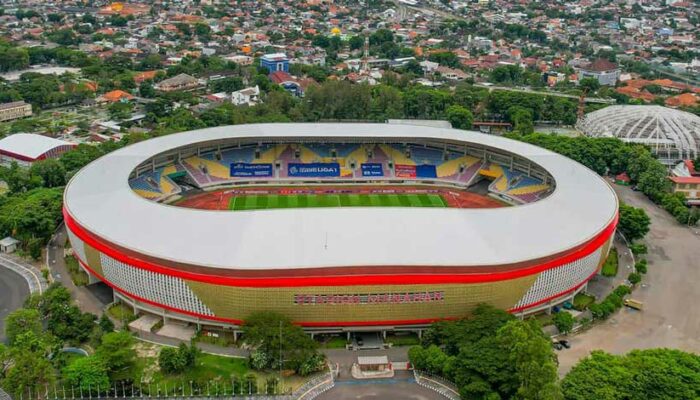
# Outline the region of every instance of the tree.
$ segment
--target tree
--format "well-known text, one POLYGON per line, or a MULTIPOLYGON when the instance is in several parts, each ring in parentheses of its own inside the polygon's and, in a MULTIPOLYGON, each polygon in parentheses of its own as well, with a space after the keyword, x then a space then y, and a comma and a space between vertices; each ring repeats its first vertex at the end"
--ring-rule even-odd
POLYGON ((31 331, 38 336, 42 333, 41 317, 38 311, 34 309, 19 308, 8 315, 5 319, 5 335, 10 346, 12 346, 18 335, 31 331))
POLYGON ((633 272, 628 275, 628 280, 632 285, 636 285, 640 283, 641 281, 641 274, 636 272, 633 272))
POLYGON ((239 77, 233 76, 235 77, 229 77, 216 80, 210 81, 209 85, 211 90, 215 92, 231 92, 241 90, 244 86, 242 79, 239 77))
POLYGON ((578 362, 562 381, 562 389, 567 400, 622 399, 675 400, 700 398, 700 356, 673 349, 652 349, 650 350, 635 350, 625 355, 613 355, 600 351, 593 351, 589 357, 578 362))
POLYGON ((564 334, 568 334, 573 329, 575 321, 574 317, 570 313, 565 311, 562 311, 555 314, 553 318, 554 325, 556 326, 560 333, 564 334))
POLYGON ((71 150, 63 154, 60 159, 66 170, 70 175, 76 172, 81 168, 102 155, 99 147, 84 144, 80 144, 71 150))
POLYGON ((97 354, 104 360, 109 372, 113 373, 132 365, 136 357, 136 353, 132 346, 133 342, 133 338, 129 332, 121 331, 119 332, 110 332, 103 335, 101 339, 101 343, 97 350, 97 354))
POLYGON ((27 246, 32 239, 38 239, 42 245, 46 243, 56 229, 58 222, 62 217, 61 213, 62 207, 62 190, 58 188, 47 189, 41 188, 8 197, 0 201, 0 236, 13 235, 27 246))
POLYGON ((109 317, 108 317, 105 312, 100 318, 98 324, 99 325, 102 332, 106 333, 113 332, 115 328, 114 324, 109 317))
POLYGON ((516 65, 502 65, 497 67, 496 67, 491 71, 491 75, 490 79, 495 83, 520 84, 523 82, 523 70, 520 66, 516 65))
POLYGON ((37 393, 54 382, 55 376, 53 368, 48 358, 52 344, 45 335, 38 335, 32 330, 16 335, 12 347, 6 353, 8 367, 4 370, 4 374, 0 371, 0 377, 4 376, 1 382, 3 389, 17 397, 30 392, 37 393))
POLYGON ((513 124, 515 131, 521 134, 528 134, 534 132, 534 126, 533 113, 529 109, 519 106, 515 106, 508 109, 508 115, 510 120, 513 124))
POLYGON ((597 78, 587 77, 586 78, 582 78, 579 82, 579 86, 583 89, 588 91, 588 93, 594 93, 600 88, 600 84, 597 78))
POLYGON ((70 385, 85 391, 91 391, 104 390, 110 388, 110 383, 106 365, 104 360, 97 356, 90 356, 75 359, 63 370, 63 375, 70 385))
POLYGON ((516 398, 553 399, 557 398, 558 390, 556 383, 556 367, 550 342, 543 335, 539 326, 535 321, 525 322, 517 320, 506 312, 487 305, 479 305, 474 311, 472 317, 464 320, 439 322, 432 325, 423 338, 424 350, 412 350, 408 353, 411 362, 446 377, 456 383, 463 398, 497 399, 516 398), (536 393, 539 386, 541 393, 536 393))
POLYGON ((161 351, 158 358, 159 365, 162 371, 169 374, 174 374, 181 373, 195 365, 198 353, 198 349, 194 345, 188 346, 182 342, 178 348, 165 347, 161 351))
POLYGON ((147 98, 152 98, 156 97, 157 93, 154 87, 151 82, 147 81, 144 81, 139 87, 139 93, 142 97, 147 98))
POLYGON ((459 105, 455 104, 447 108, 446 112, 445 112, 447 120, 451 123, 452 127, 458 129, 471 129, 473 120, 473 116, 471 112, 467 109, 459 105))
POLYGON ((300 326, 292 324, 291 320, 284 316, 273 312, 258 312, 250 315, 245 321, 243 327, 244 342, 254 349, 254 353, 261 352, 251 360, 259 368, 272 368, 276 369, 282 366, 292 369, 301 374, 307 374, 317 370, 322 367, 323 358, 318 351, 318 344, 305 333, 300 326), (260 361, 267 360, 266 364, 260 361))
POLYGON ((6 182, 11 193, 15 194, 25 192, 42 186, 42 180, 40 176, 30 174, 28 170, 19 166, 16 162, 12 162, 9 168, 0 167, 0 178, 6 182))
POLYGON ((108 110, 111 118, 117 120, 124 120, 130 118, 133 110, 133 104, 126 102, 116 102, 109 105, 108 110))
POLYGON ((642 238, 649 232, 650 218, 642 208, 636 208, 620 202, 619 211, 619 224, 618 226, 621 231, 629 241, 634 241, 642 238))
POLYGON ((364 41, 365 41, 364 37, 357 35, 351 37, 348 42, 349 42, 349 46, 351 50, 356 50, 361 49, 364 45, 364 41))
POLYGON ((66 183, 66 171, 62 163, 61 163, 56 159, 45 159, 33 163, 29 171, 30 175, 38 176, 42 179, 44 187, 53 187, 64 186, 66 183))
POLYGON ((534 318, 525 322, 517 320, 511 321, 498 330, 496 340, 509 353, 508 362, 514 367, 519 383, 513 399, 532 400, 548 400, 563 399, 558 382, 556 357, 553 353, 551 341, 543 332, 538 322, 534 318))

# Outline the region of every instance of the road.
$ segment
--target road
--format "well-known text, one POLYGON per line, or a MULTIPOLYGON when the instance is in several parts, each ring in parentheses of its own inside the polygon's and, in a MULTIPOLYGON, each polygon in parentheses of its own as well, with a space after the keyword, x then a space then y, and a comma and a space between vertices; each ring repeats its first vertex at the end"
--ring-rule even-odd
POLYGON ((28 296, 30 292, 27 282, 22 276, 15 272, 0 266, 0 342, 5 342, 5 332, 4 321, 6 316, 13 311, 21 307, 28 296))
POLYGON ((559 373, 564 376, 579 359, 587 356, 592 350, 599 349, 615 354, 622 354, 634 349, 666 347, 700 353, 700 314, 694 307, 699 294, 700 274, 700 235, 694 230, 679 224, 667 213, 655 205, 643 195, 628 188, 615 185, 616 192, 626 203, 646 210, 652 221, 650 232, 645 240, 650 252, 646 257, 649 262, 649 272, 644 278, 642 286, 633 292, 631 296, 644 302, 644 311, 640 312, 625 308, 600 325, 570 339, 571 349, 558 352, 560 366, 559 373))
MULTIPOLYGON (((522 88, 503 86, 488 85, 481 83, 475 83, 474 86, 485 88, 490 91, 497 90, 517 92, 547 96, 568 98, 577 100, 581 97, 574 95, 549 91, 540 91, 528 88, 522 88)), ((613 104, 617 103, 615 99, 609 99, 589 97, 585 97, 583 102, 590 103, 613 104)))

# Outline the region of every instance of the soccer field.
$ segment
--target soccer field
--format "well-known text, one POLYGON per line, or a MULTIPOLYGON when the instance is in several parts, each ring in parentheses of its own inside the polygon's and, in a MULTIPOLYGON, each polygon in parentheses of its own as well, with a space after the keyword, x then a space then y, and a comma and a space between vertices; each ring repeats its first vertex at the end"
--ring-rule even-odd
POLYGON ((447 204, 440 195, 436 194, 309 194, 287 195, 252 195, 231 197, 228 209, 235 210, 246 210, 292 208, 327 207, 447 207, 447 204))

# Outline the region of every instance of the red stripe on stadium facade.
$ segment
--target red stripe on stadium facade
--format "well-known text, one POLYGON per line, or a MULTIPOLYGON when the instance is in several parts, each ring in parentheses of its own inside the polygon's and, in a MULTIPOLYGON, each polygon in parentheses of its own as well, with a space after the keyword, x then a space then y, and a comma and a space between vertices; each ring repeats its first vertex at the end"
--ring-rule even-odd
MULTIPOLYGON (((235 325, 241 325, 245 322, 242 320, 225 318, 207 315, 180 309, 159 303, 133 294, 115 285, 93 270, 82 260, 74 252, 74 256, 83 267, 100 280, 115 290, 132 299, 155 307, 204 320, 228 323, 235 325)), ((361 326, 428 325, 440 321, 458 319, 456 318, 433 318, 431 319, 397 320, 367 321, 335 321, 313 322, 295 322, 301 326, 311 328, 319 328, 345 326, 349 327, 354 326, 361 326)), ((596 275, 596 271, 584 281, 569 289, 540 301, 520 307, 507 310, 513 314, 537 306, 566 295, 575 291, 588 282, 592 277, 596 275)))
POLYGON ((158 264, 125 254, 89 232, 78 224, 64 207, 63 214, 67 226, 76 236, 96 250, 119 261, 137 268, 183 279, 219 285, 242 287, 294 287, 317 286, 344 286, 367 285, 450 284, 481 283, 509 280, 535 274, 567 264, 587 256, 594 252, 610 239, 614 233, 618 220, 617 214, 604 230, 588 242, 561 256, 540 264, 512 270, 476 273, 433 274, 427 273, 374 275, 303 276, 267 277, 236 277, 196 273, 158 264))

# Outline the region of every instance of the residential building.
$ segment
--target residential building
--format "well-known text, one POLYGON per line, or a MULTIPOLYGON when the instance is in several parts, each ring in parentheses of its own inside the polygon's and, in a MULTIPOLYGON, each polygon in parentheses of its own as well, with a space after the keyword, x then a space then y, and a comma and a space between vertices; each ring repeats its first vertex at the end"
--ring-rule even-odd
POLYGON ((257 85, 254 87, 249 87, 238 91, 232 92, 231 97, 231 102, 235 105, 245 105, 252 106, 260 103, 260 90, 257 85))
POLYGON ((579 77, 582 79, 588 77, 596 78, 601 85, 614 86, 619 78, 620 76, 621 70, 616 64, 604 59, 598 59, 587 65, 580 67, 579 71, 579 77))
POLYGON ((681 193, 686 197, 687 205, 700 205, 700 171, 696 170, 692 160, 685 160, 677 164, 674 168, 669 178, 672 183, 672 189, 674 193, 681 193))
POLYGON ((271 73, 281 71, 286 73, 289 72, 289 58, 283 53, 274 53, 268 54, 262 56, 260 60, 260 66, 267 69, 271 73))
POLYGON ((155 89, 156 89, 162 92, 185 91, 195 90, 203 86, 199 80, 187 74, 182 73, 176 76, 162 81, 155 85, 155 89))
POLYGON ((17 101, 13 102, 0 104, 0 121, 9 121, 30 116, 32 115, 32 106, 24 101, 17 101))

